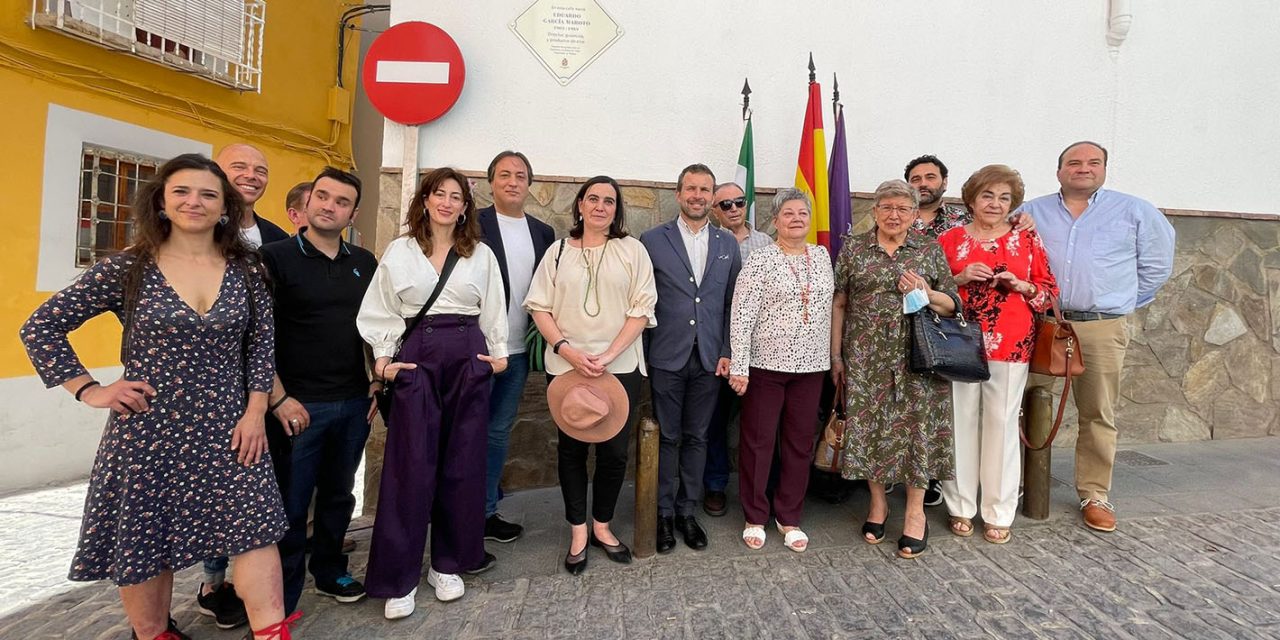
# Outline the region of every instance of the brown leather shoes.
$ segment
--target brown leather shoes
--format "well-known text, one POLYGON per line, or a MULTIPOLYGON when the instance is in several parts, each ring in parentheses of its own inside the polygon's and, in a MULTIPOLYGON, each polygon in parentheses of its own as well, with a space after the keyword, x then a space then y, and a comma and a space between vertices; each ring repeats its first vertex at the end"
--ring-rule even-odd
POLYGON ((1089 528, 1103 532, 1113 532, 1116 528, 1116 520, 1113 506, 1107 502, 1098 500, 1082 499, 1081 504, 1081 509, 1084 522, 1089 528))
POLYGON ((704 510, 709 516, 718 517, 725 515, 727 511, 727 497, 724 491, 706 491, 703 500, 703 506, 704 510))

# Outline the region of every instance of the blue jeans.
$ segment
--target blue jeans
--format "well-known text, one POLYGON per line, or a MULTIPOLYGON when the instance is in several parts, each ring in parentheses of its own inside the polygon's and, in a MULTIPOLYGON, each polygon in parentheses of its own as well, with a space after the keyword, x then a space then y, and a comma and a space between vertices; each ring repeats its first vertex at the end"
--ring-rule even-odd
POLYGON ((487 433, 486 484, 486 497, 485 514, 486 518, 495 514, 500 496, 500 483, 507 456, 510 436, 528 375, 528 353, 508 355, 508 367, 504 372, 493 376, 487 433))
POLYGON ((740 399, 725 380, 721 380, 715 409, 708 432, 706 462, 703 477, 705 491, 724 492, 728 484, 731 470, 728 447, 728 430, 740 410, 740 399))
POLYGON ((308 509, 314 493, 315 502, 310 571, 318 582, 330 582, 348 573, 347 558, 341 551, 343 539, 351 520, 356 498, 353 494, 354 476, 361 460, 370 428, 366 418, 371 400, 363 397, 339 401, 302 403, 310 417, 309 427, 294 438, 288 487, 284 502, 289 528, 278 546, 282 564, 285 610, 290 613, 295 610, 303 588, 308 509))

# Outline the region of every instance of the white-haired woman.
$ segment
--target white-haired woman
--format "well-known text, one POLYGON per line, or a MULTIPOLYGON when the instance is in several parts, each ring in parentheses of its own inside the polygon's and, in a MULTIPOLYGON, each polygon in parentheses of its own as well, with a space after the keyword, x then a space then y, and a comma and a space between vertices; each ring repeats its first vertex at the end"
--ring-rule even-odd
POLYGON ((925 551, 928 534, 923 508, 924 494, 930 479, 949 480, 954 477, 951 390, 949 382, 926 374, 912 373, 908 367, 911 335, 909 317, 903 313, 903 297, 914 289, 922 291, 931 310, 948 317, 957 309, 954 279, 938 241, 910 230, 918 214, 919 198, 917 190, 899 179, 881 183, 875 194, 873 209, 875 225, 868 233, 847 238, 838 257, 831 337, 832 373, 836 383, 845 385, 847 425, 843 476, 848 479, 865 478, 870 486, 870 509, 861 533, 870 545, 884 540, 888 506, 883 487, 890 482, 907 485, 907 503, 898 555, 912 559, 925 551))
POLYGON ((829 334, 834 280, 828 249, 806 242, 811 222, 811 204, 806 194, 796 189, 783 189, 774 197, 773 211, 777 243, 754 250, 739 274, 734 295, 730 333, 732 356, 730 386, 743 398, 739 457, 740 497, 746 522, 743 533, 744 544, 753 549, 762 548, 771 506, 786 547, 802 553, 809 539, 799 527, 815 441, 815 420, 825 372, 829 369, 832 355, 826 338, 829 334), (771 505, 765 493, 776 444, 780 440, 781 465, 777 487, 771 505))

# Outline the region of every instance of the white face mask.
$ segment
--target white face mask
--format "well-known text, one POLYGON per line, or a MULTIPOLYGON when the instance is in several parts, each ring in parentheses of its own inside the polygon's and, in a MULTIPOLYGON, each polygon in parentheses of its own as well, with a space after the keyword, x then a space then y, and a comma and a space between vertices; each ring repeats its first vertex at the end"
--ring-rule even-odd
POLYGON ((903 314, 910 314, 918 312, 929 304, 929 299, 924 289, 914 288, 904 295, 903 300, 903 314))

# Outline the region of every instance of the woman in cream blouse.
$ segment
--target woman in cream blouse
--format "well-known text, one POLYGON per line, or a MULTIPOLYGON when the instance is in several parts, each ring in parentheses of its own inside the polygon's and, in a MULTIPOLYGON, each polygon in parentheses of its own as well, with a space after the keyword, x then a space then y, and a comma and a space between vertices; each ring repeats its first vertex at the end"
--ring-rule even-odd
POLYGON ((374 351, 374 375, 394 385, 393 409, 388 431, 377 518, 372 537, 366 584, 369 596, 387 598, 384 614, 390 620, 412 614, 428 527, 431 532, 431 565, 426 579, 442 602, 462 597, 465 588, 458 574, 490 565, 483 543, 488 409, 491 375, 506 368, 508 322, 502 281, 495 255, 482 242, 467 179, 455 170, 443 167, 426 175, 408 210, 408 232, 389 244, 368 289, 357 318, 358 330, 374 351), (418 326, 399 344, 407 324, 429 299, 452 252, 459 257, 442 290, 418 326))
POLYGON ((535 273, 525 305, 548 345, 545 357, 548 378, 574 371, 588 378, 614 374, 626 390, 630 408, 628 423, 615 437, 596 445, 596 465, 593 479, 592 524, 589 536, 587 517, 587 462, 589 444, 558 432, 558 472, 572 541, 564 564, 570 573, 579 574, 585 567, 588 542, 604 548, 611 560, 629 562, 630 553, 609 528, 626 470, 628 447, 645 369, 640 335, 645 328, 655 326, 656 293, 652 265, 643 244, 626 233, 622 194, 616 181, 604 175, 589 179, 576 195, 570 237, 550 247, 535 273))

